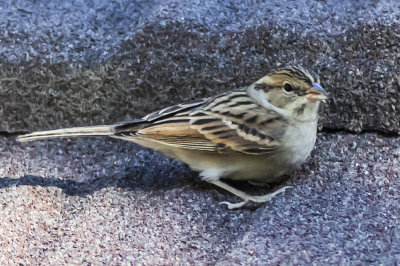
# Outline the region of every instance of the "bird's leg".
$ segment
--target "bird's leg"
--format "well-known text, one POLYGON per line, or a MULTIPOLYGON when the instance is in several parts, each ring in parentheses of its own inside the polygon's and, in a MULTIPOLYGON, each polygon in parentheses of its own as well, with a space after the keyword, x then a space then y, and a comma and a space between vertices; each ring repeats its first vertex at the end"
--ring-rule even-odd
POLYGON ((290 186, 283 187, 271 193, 265 195, 259 196, 254 196, 250 195, 231 186, 226 183, 219 180, 207 180, 206 178, 206 181, 226 190, 243 199, 245 201, 238 203, 222 202, 219 204, 226 204, 230 210, 231 209, 239 208, 241 207, 248 202, 261 203, 263 203, 269 201, 276 195, 283 192, 288 188, 290 188, 290 186))

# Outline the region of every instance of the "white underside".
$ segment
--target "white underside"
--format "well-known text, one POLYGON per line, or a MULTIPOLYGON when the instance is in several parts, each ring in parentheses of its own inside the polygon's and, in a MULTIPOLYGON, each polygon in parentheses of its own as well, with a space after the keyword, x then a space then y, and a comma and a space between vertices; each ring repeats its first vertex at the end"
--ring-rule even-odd
POLYGON ((236 180, 254 180, 262 182, 270 182, 287 173, 305 161, 313 148, 316 138, 316 121, 311 122, 294 122, 289 126, 294 129, 288 130, 283 137, 284 148, 278 151, 265 155, 248 155, 238 152, 233 152, 224 154, 212 152, 184 149, 176 148, 147 140, 134 138, 128 139, 124 137, 123 139, 133 141, 143 146, 162 151, 166 155, 180 160, 188 164, 191 168, 200 172, 200 176, 206 180, 217 180, 221 178, 226 178, 236 180))

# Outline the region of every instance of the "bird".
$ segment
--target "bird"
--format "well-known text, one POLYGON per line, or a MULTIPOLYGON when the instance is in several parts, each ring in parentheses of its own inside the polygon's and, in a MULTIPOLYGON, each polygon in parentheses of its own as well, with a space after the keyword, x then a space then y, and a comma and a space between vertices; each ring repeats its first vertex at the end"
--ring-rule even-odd
POLYGON ((285 191, 289 186, 280 188, 274 192, 263 195, 251 195, 227 183, 226 179, 248 181, 254 184, 274 182, 303 163, 310 154, 315 144, 316 139, 319 104, 327 99, 327 93, 319 83, 319 78, 300 66, 285 66, 272 71, 249 86, 238 88, 192 102, 171 106, 149 114, 142 118, 106 125, 78 127, 36 132, 18 136, 18 142, 24 142, 51 138, 89 136, 105 136, 134 142, 142 146, 160 151, 167 156, 182 161, 198 172, 201 179, 225 190, 241 198, 240 202, 234 203, 223 201, 229 209, 239 208, 250 202, 258 204, 269 201, 276 195, 285 191))

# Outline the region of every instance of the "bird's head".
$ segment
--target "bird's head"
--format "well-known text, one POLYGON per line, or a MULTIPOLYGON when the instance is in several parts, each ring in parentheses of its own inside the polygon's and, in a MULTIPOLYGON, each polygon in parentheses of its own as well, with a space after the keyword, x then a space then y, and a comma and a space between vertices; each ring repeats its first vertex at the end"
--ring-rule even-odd
POLYGON ((270 73, 254 83, 250 88, 257 94, 257 98, 266 104, 270 104, 277 108, 281 109, 293 116, 293 118, 301 120, 309 120, 316 119, 318 108, 320 101, 327 99, 326 92, 318 83, 318 79, 316 79, 306 70, 300 67, 295 67, 292 66, 281 68, 270 73))

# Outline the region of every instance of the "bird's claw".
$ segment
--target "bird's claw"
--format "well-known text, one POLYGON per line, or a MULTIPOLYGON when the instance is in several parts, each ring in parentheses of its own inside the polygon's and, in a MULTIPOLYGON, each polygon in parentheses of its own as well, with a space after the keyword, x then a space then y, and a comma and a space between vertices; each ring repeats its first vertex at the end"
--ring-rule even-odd
POLYGON ((278 194, 285 192, 287 188, 292 188, 292 186, 286 186, 277 190, 272 193, 260 196, 255 196, 245 195, 247 196, 243 197, 244 201, 237 203, 232 203, 225 201, 219 203, 220 205, 222 204, 226 204, 229 209, 233 209, 240 208, 249 202, 258 203, 263 203, 269 201, 275 196, 278 194))
POLYGON ((225 204, 227 205, 228 209, 233 209, 240 208, 245 205, 248 201, 245 201, 237 203, 232 203, 225 201, 219 203, 220 205, 225 204))

